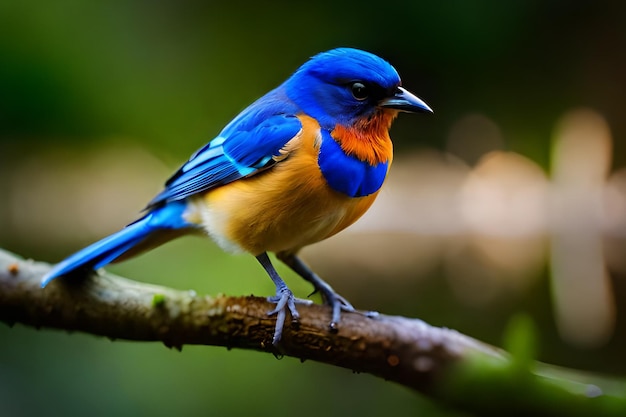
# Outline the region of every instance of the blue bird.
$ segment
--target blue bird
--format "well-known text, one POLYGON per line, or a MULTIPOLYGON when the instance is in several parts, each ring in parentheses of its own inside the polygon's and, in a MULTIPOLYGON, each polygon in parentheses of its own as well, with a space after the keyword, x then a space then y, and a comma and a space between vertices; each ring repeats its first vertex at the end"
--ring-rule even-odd
POLYGON ((277 306, 267 314, 278 316, 272 343, 276 344, 280 341, 287 310, 295 322, 299 317, 295 304, 305 301, 296 298, 276 271, 266 253, 271 252, 312 285, 331 309, 330 329, 337 329, 341 311, 354 311, 353 306, 310 269, 296 254, 301 248, 332 236, 355 222, 372 204, 382 186, 392 162, 393 150, 388 131, 398 112, 433 112, 423 101, 402 87, 399 75, 388 62, 368 52, 349 48, 339 48, 316 55, 306 62, 282 84, 253 103, 232 120, 216 137, 198 151, 167 181, 163 190, 147 206, 145 215, 119 231, 75 253, 53 267, 42 279, 42 287, 57 277, 98 269, 108 264, 129 258, 182 235, 205 232, 225 251, 250 253, 256 257, 276 286, 276 295, 267 298, 277 306))

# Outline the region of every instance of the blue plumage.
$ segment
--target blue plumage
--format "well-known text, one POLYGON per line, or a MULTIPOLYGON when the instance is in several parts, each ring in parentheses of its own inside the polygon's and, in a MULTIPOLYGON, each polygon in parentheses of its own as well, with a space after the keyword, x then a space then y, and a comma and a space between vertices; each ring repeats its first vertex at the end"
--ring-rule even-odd
POLYGON ((372 113, 376 109, 377 101, 394 94, 400 83, 400 79, 396 70, 384 60, 367 52, 349 48, 339 48, 317 55, 300 67, 285 83, 286 91, 289 98, 319 122, 322 128, 331 130, 338 124, 349 126, 355 123, 359 119, 372 113), (355 81, 362 81, 373 90, 368 100, 361 101, 355 100, 348 86, 355 81))
POLYGON ((279 156, 279 150, 301 130, 301 123, 295 116, 296 112, 285 98, 281 97, 282 93, 280 87, 258 100, 242 112, 235 120, 225 127, 217 137, 195 153, 166 183, 165 189, 150 202, 148 208, 170 201, 181 200, 187 197, 256 173, 273 165, 274 161, 273 157, 279 156))
POLYGON ((379 190, 385 179, 388 168, 388 162, 380 163, 372 166, 370 164, 344 152, 338 143, 333 139, 328 131, 322 129, 322 143, 320 149, 318 160, 321 171, 328 185, 336 191, 347 195, 351 197, 363 197, 374 193, 379 190))
POLYGON ((195 228, 198 226, 188 223, 184 218, 184 213, 187 205, 183 202, 173 202, 148 213, 143 217, 117 232, 77 252, 54 266, 42 280, 42 287, 46 285, 52 280, 60 276, 66 275, 78 270, 96 270, 112 262, 130 250, 143 245, 150 247, 150 240, 158 240, 160 234, 195 228))

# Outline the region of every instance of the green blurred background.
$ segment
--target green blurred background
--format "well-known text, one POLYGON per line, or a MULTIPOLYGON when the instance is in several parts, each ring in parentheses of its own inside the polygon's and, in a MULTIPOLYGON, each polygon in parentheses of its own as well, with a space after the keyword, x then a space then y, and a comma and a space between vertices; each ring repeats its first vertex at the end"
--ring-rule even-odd
MULTIPOLYGON (((626 3, 575 1, 494 1, 298 2, 104 1, 0 1, 0 246, 28 257, 54 261, 133 220, 171 172, 247 104, 278 84, 311 55, 338 46, 360 47, 383 56, 399 70, 405 86, 434 107, 434 116, 401 116, 392 130, 400 171, 402 156, 431 152, 472 170, 479 159, 472 153, 454 155, 449 134, 458 121, 470 114, 482 114, 497 125, 502 137, 495 148, 515 152, 549 173, 552 169, 555 127, 563 115, 579 106, 592 109, 612 130, 610 172, 626 165, 626 3)), ((86 335, 17 327, 0 327, 0 416, 64 415, 257 415, 261 416, 456 415, 402 388, 369 376, 288 358, 280 361, 269 355, 207 347, 185 347, 181 354, 157 344, 115 342, 86 335)), ((429 236, 371 227, 309 255, 310 264, 358 307, 422 318, 434 324, 450 327, 497 345, 509 319, 520 311, 530 315, 538 326, 542 361, 624 376, 626 274, 621 261, 624 246, 622 229, 603 230, 598 241, 614 262, 608 265, 611 307, 604 337, 581 343, 569 341, 556 326, 549 232, 536 233, 540 259, 520 275, 495 268, 488 271, 499 279, 523 280, 485 300, 465 300, 447 273, 473 270, 476 256, 458 257, 452 269, 447 259, 459 252, 458 241, 469 242, 468 233, 429 236), (377 258, 382 267, 365 267, 365 258, 377 258), (433 245, 443 249, 429 257, 433 245)), ((225 255, 208 240, 188 237, 109 270, 131 278, 209 294, 272 294, 273 286, 252 257, 225 255)), ((291 273, 280 268, 293 290, 302 297, 310 289, 291 273)), ((616 199, 625 188, 616 185, 616 199)), ((625 214, 617 204, 617 218, 625 214)), ((428 182, 428 171, 419 178, 428 182)))

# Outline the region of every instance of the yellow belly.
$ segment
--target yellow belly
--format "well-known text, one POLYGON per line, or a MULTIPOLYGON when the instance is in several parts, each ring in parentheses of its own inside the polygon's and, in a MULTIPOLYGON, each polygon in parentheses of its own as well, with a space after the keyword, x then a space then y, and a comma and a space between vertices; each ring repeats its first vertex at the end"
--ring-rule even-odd
POLYGON ((317 164, 317 128, 305 123, 315 123, 305 119, 303 123, 303 133, 286 145, 287 158, 265 172, 219 187, 191 200, 193 211, 191 215, 195 221, 201 223, 210 236, 226 250, 243 251, 256 255, 266 252, 296 252, 304 246, 324 239, 342 230, 357 220, 370 207, 378 193, 363 197, 352 198, 331 189, 326 183, 317 164))

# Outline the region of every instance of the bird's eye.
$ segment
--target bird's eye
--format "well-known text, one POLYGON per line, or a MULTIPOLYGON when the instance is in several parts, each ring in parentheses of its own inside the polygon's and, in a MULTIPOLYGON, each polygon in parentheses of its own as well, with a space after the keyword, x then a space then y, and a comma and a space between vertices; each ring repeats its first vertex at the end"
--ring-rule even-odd
POLYGON ((355 82, 351 84, 351 90, 353 97, 357 100, 362 101, 367 99, 369 95, 369 92, 367 86, 360 82, 355 82))

